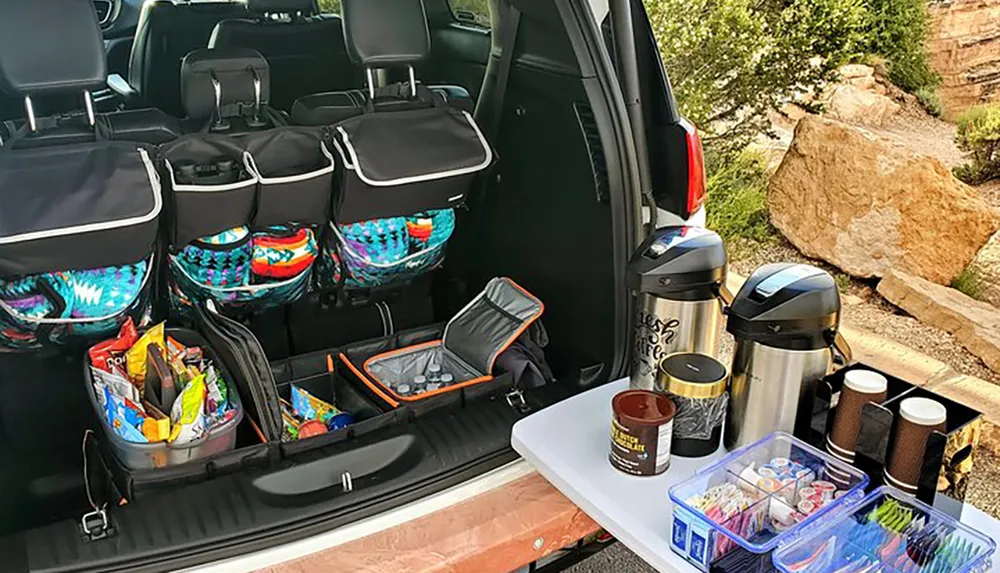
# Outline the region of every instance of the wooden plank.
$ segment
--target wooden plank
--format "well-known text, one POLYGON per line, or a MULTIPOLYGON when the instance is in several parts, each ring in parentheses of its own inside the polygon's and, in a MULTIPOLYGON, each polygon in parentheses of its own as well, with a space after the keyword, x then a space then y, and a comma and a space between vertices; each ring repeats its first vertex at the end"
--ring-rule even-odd
POLYGON ((565 547, 599 530, 599 526, 536 472, 503 486, 437 512, 354 541, 293 561, 262 569, 261 573, 331 573, 344 571, 367 573, 507 573, 565 547))

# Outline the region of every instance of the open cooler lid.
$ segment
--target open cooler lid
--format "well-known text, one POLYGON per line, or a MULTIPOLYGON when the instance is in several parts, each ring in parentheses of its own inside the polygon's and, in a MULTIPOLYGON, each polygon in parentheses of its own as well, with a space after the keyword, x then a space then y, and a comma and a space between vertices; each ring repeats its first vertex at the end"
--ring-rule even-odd
POLYGON ((491 374, 496 358, 534 322, 543 314, 544 306, 542 302, 507 277, 493 278, 481 293, 447 323, 443 335, 442 346, 477 371, 485 375, 491 374))
POLYGON ((777 263, 761 266, 750 276, 735 298, 730 308, 727 330, 736 337, 802 350, 828 346, 827 334, 839 326, 841 304, 838 289, 832 276, 824 270, 805 264, 777 263))
POLYGON ((633 291, 674 299, 686 298, 685 293, 700 299, 711 298, 720 284, 724 283, 726 278, 727 254, 721 237, 714 232, 700 227, 672 226, 658 229, 639 247, 628 264, 626 272, 626 285, 633 291))
POLYGON ((334 128, 333 142, 347 170, 354 171, 363 182, 371 186, 380 187, 403 185, 472 174, 486 169, 493 162, 493 152, 471 115, 466 112, 444 107, 403 111, 366 113, 344 121, 334 128))

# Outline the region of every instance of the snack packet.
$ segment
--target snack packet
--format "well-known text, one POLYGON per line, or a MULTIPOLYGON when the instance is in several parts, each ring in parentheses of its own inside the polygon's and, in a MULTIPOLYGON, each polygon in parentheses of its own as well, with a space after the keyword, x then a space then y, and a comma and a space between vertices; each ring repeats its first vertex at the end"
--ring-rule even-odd
POLYGON ((113 365, 125 366, 125 353, 134 345, 138 338, 138 333, 130 316, 121 327, 116 338, 99 343, 90 348, 88 352, 91 365, 96 368, 111 373, 113 365))
POLYGON ((128 374, 132 379, 141 383, 145 378, 147 362, 147 350, 149 345, 154 343, 158 345, 162 348, 166 348, 165 335, 165 323, 160 323, 149 329, 126 353, 127 368, 128 374))
POLYGON ((309 393, 298 386, 293 384, 291 387, 291 403, 297 416, 306 421, 320 421, 325 424, 328 420, 341 413, 341 411, 330 404, 313 396, 309 393))
POLYGON ((107 418, 114 432, 129 442, 145 443, 149 441, 139 428, 143 425, 146 416, 138 406, 126 399, 116 395, 106 386, 104 390, 107 418))
POLYGON ((169 417, 151 403, 144 401, 142 405, 147 415, 142 424, 142 432, 149 442, 161 442, 169 439, 171 431, 171 426, 169 417))
POLYGON ((103 398, 103 389, 106 388, 111 390, 115 395, 129 400, 133 403, 140 403, 141 397, 138 388, 135 387, 124 373, 119 367, 112 365, 110 371, 103 370, 94 366, 90 367, 93 380, 99 401, 104 405, 103 398))
POLYGON ((280 398, 280 408, 282 416, 283 428, 283 436, 286 441, 293 441, 299 439, 299 431, 302 423, 295 414, 292 406, 286 401, 280 398))
POLYGON ((171 421, 172 427, 169 439, 170 443, 181 445, 197 440, 205 434, 206 430, 204 411, 206 394, 205 379, 204 375, 200 375, 187 384, 173 405, 171 413, 171 421))
POLYGON ((224 414, 229 408, 228 397, 228 386, 219 374, 218 370, 211 363, 207 368, 205 374, 205 381, 207 390, 206 411, 211 414, 216 415, 224 414))

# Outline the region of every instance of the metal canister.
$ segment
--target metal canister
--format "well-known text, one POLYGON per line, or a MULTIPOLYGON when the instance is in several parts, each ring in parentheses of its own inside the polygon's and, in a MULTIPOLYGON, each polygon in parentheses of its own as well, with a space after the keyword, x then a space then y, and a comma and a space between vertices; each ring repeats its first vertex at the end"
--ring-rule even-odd
POLYGON ((727 256, 722 239, 714 232, 698 227, 666 227, 658 230, 642 244, 629 262, 626 274, 626 284, 639 298, 634 323, 631 374, 631 388, 654 390, 659 363, 668 355, 679 352, 694 352, 717 358, 723 325, 723 308, 730 297, 725 287, 727 256))
POLYGON ((834 351, 838 351, 845 363, 850 361, 850 349, 838 333, 841 307, 838 289, 832 276, 821 269, 805 264, 777 263, 762 266, 749 277, 730 307, 727 329, 735 338, 736 344, 731 371, 731 387, 724 439, 726 448, 734 449, 754 442, 775 431, 804 435, 810 428, 816 385, 833 368, 834 351))
POLYGON ((727 387, 728 381, 728 369, 715 358, 697 353, 676 353, 665 358, 660 364, 657 380, 657 391, 666 394, 677 407, 674 424, 671 454, 685 457, 702 457, 712 454, 719 448, 728 401, 727 387))

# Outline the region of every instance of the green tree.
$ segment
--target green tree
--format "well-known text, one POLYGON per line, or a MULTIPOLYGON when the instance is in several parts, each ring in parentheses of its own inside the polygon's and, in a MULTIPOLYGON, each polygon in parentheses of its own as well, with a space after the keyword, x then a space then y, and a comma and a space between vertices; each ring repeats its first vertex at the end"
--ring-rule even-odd
POLYGON ((864 25, 864 11, 859 0, 647 0, 647 7, 666 67, 682 112, 699 126, 709 151, 727 156, 739 151, 757 136, 769 130, 768 112, 779 108, 783 102, 804 94, 816 94, 824 83, 835 78, 836 69, 856 55, 860 44, 858 32, 864 25))
POLYGON ((940 78, 930 67, 925 46, 929 24, 929 16, 926 0, 865 0, 866 13, 866 22, 863 32, 865 40, 864 48, 866 52, 882 56, 886 59, 890 78, 897 85, 911 92, 916 92, 922 88, 932 88, 940 84, 940 78))

